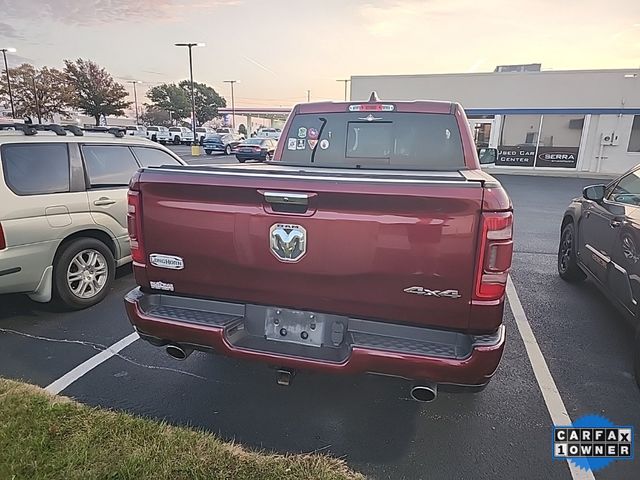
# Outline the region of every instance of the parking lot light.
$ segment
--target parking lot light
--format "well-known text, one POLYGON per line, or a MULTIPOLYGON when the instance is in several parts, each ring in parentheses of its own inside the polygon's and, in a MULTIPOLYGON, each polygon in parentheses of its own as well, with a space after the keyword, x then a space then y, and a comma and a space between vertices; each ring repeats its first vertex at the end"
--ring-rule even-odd
POLYGON ((6 47, 4 48, 0 48, 3 54, 5 68, 7 84, 10 103, 12 115, 12 118, 15 118, 15 112, 13 99, 11 87, 10 75, 7 61, 6 52, 12 53, 16 53, 16 49, 12 47, 6 47))
POLYGON ((197 143, 196 126, 195 99, 194 89, 193 72, 192 49, 194 47, 204 47, 206 43, 198 42, 193 43, 175 43, 174 45, 178 47, 187 47, 189 52, 189 60, 190 82, 191 97, 192 111, 192 130, 193 134, 192 149, 192 155, 200 155, 200 150, 197 143))
POLYGON ((239 81, 235 80, 226 80, 222 82, 225 83, 229 83, 231 87, 231 92, 232 112, 232 127, 235 131, 235 112, 234 91, 234 85, 235 83, 239 83, 239 81))
POLYGON ((136 80, 132 80, 127 83, 131 83, 133 85, 134 99, 135 111, 136 121, 136 125, 140 124, 139 123, 139 119, 138 104, 137 97, 136 84, 140 84, 143 82, 136 80))

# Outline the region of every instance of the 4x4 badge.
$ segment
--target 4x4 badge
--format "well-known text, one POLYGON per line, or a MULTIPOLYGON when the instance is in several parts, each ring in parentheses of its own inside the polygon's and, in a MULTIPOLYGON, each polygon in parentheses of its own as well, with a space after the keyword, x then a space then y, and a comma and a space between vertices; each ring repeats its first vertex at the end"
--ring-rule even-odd
POLYGON ((449 289, 447 290, 433 290, 418 286, 415 286, 404 289, 405 294, 406 293, 443 298, 450 298, 454 299, 461 298, 458 290, 449 289))

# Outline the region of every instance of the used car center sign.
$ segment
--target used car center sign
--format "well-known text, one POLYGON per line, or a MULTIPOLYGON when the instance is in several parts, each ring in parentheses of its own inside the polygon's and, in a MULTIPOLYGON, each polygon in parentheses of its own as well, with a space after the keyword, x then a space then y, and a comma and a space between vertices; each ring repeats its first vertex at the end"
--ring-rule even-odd
POLYGON ((559 147, 539 146, 537 158, 535 158, 536 149, 535 145, 520 145, 518 146, 503 146, 499 147, 496 165, 532 167, 532 166, 547 167, 576 168, 577 164, 578 151, 578 147, 559 147))

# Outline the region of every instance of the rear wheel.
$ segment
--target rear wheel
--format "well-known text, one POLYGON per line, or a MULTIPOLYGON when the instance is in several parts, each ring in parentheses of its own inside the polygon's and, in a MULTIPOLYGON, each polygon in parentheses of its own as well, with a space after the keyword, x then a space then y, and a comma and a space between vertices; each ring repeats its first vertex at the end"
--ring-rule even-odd
POLYGON ((226 146, 224 151, 225 155, 231 155, 232 149, 231 151, 231 147, 232 146, 228 145, 226 146))
POLYGON ((205 153, 208 155, 211 155, 212 154, 212 150, 205 149, 205 153))
POLYGON ((573 222, 568 222, 562 230, 558 253, 558 271, 561 278, 568 282, 574 283, 582 281, 587 277, 578 265, 576 253, 576 248, 575 227, 573 222))
POLYGON ((93 238, 79 238, 69 243, 54 262, 54 287, 57 298, 68 309, 76 310, 90 307, 102 301, 109 291, 115 276, 115 261, 111 250, 102 242, 93 238))
POLYGON ((245 159, 240 157, 236 157, 240 163, 245 163, 246 160, 245 159))

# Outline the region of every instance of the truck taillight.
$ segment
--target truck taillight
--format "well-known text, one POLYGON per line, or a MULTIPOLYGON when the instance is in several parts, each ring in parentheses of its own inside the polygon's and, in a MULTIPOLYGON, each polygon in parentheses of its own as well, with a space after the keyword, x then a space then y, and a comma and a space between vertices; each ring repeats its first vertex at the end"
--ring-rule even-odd
POLYGON ((478 264, 476 273, 474 298, 480 300, 498 300, 504 295, 508 274, 511 264, 513 245, 512 225, 513 219, 512 212, 487 212, 482 214, 482 219, 480 245, 478 264))
POLYGON ((142 238, 141 196, 141 192, 137 191, 129 190, 128 195, 128 201, 127 224, 130 241, 132 260, 137 263, 144 264, 145 262, 145 256, 142 238))
POLYGON ((1 222, 0 224, 0 250, 2 250, 6 248, 6 241, 4 233, 1 222))

